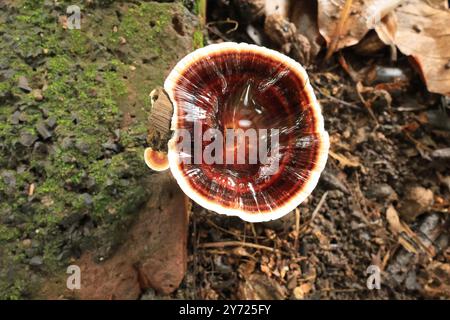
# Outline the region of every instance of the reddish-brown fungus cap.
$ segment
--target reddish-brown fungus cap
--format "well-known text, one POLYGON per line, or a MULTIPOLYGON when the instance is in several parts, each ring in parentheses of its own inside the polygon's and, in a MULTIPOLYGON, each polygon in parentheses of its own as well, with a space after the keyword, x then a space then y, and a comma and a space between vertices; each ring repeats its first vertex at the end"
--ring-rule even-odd
POLYGON ((172 128, 175 132, 169 143, 168 155, 171 172, 184 192, 192 199, 205 208, 222 214, 235 215, 245 220, 255 222, 276 219, 295 209, 313 190, 326 163, 329 146, 329 139, 324 127, 320 106, 316 99, 306 73, 300 64, 280 53, 266 48, 240 43, 221 43, 198 49, 181 60, 169 74, 164 86, 174 106, 172 128), (201 135, 211 128, 223 131, 227 128, 279 130, 278 170, 267 175, 267 166, 261 163, 237 165, 233 164, 220 164, 194 161, 195 143, 200 143, 202 153, 214 138, 206 143, 196 128, 201 127, 201 135), (180 149, 179 142, 184 139, 180 131, 189 132, 194 139, 192 150, 180 149))

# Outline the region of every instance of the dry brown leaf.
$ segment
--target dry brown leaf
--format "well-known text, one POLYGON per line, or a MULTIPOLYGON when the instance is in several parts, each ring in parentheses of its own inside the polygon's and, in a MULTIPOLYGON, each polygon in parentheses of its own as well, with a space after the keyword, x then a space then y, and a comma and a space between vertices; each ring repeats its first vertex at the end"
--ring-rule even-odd
POLYGON ((414 221, 419 215, 423 214, 429 210, 432 206, 434 202, 434 195, 432 190, 424 188, 420 186, 414 186, 406 188, 406 193, 399 203, 399 209, 403 220, 410 222, 414 221))
POLYGON ((395 9, 392 15, 388 20, 384 19, 381 24, 376 30, 381 40, 389 45, 392 40, 402 53, 408 56, 411 56, 430 92, 438 93, 450 96, 450 11, 445 8, 445 2, 440 0, 408 0, 405 4, 395 9), (395 18, 395 23, 391 22, 395 18))
POLYGON ((299 300, 303 300, 308 294, 311 290, 312 288, 312 284, 310 283, 305 283, 297 287, 293 290, 293 292, 295 299, 299 300))
POLYGON ((253 273, 255 269, 256 263, 254 260, 248 260, 247 262, 243 263, 240 264, 238 268, 239 273, 241 274, 243 278, 247 278, 248 277, 253 273))
POLYGON ((391 47, 391 60, 396 62, 397 58, 397 49, 395 45, 394 36, 397 29, 397 22, 395 14, 390 13, 382 19, 382 23, 379 23, 375 26, 375 30, 380 40, 387 45, 391 47))
POLYGON ((265 12, 266 16, 268 16, 274 14, 279 14, 285 18, 287 18, 289 7, 289 0, 265 0, 265 12))
POLYGON ((260 266, 260 270, 265 274, 270 277, 272 274, 272 272, 270 268, 267 264, 263 264, 260 266))
POLYGON ((401 221, 397 212, 393 206, 391 204, 386 211, 386 217, 389 224, 389 226, 391 230, 395 235, 399 235, 398 241, 407 251, 413 253, 417 253, 417 251, 415 247, 406 239, 401 235, 406 232, 404 225, 401 221))
POLYGON ((376 87, 369 87, 365 86, 360 82, 358 83, 357 84, 357 91, 362 101, 366 106, 370 108, 372 106, 373 102, 377 100, 378 98, 383 97, 385 100, 387 104, 388 109, 392 109, 392 98, 390 94, 387 90, 383 89, 379 89, 376 87), (368 94, 371 96, 367 99, 363 98, 360 94, 368 94))
POLYGON ((390 205, 386 211, 386 218, 389 224, 390 229, 394 234, 399 236, 398 240, 401 245, 409 252, 417 254, 419 248, 430 256, 434 254, 422 241, 410 228, 407 224, 400 219, 396 209, 391 205, 390 205))
POLYGON ((427 268, 425 276, 423 280, 424 284, 423 288, 423 292, 427 297, 440 299, 444 297, 448 299, 450 298, 450 264, 446 263, 442 263, 437 261, 433 261, 427 268))
POLYGON ((313 232, 316 237, 319 241, 320 244, 322 248, 328 248, 330 243, 329 239, 318 229, 315 229, 313 232))
POLYGON ((395 208, 392 205, 388 207, 388 209, 386 211, 386 217, 389 224, 391 230, 394 234, 398 234, 402 232, 403 230, 402 223, 401 225, 400 219, 397 212, 395 208))
POLYGON ((336 39, 335 51, 358 43, 366 34, 371 29, 378 23, 378 21, 400 4, 404 0, 379 0, 353 1, 347 17, 340 28, 341 14, 343 10, 346 0, 337 0, 333 1, 327 0, 318 0, 318 18, 319 30, 329 46, 336 39))
POLYGON ((240 283, 238 290, 238 298, 246 300, 280 300, 285 299, 286 295, 286 288, 282 286, 276 281, 273 279, 260 274, 252 274, 246 279, 240 283))

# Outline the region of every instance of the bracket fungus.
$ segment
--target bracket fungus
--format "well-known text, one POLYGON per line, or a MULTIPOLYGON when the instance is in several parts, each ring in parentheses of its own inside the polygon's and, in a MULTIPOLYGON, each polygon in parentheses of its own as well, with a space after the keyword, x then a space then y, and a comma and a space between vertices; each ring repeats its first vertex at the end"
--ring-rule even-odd
POLYGON ((147 148, 144 152, 144 160, 148 167, 155 171, 164 171, 168 169, 169 167, 167 156, 164 152, 160 151, 154 150, 151 148, 147 148))
POLYGON ((174 68, 165 80, 164 89, 173 107, 171 126, 172 134, 167 146, 167 154, 170 171, 185 194, 204 208, 223 214, 239 217, 250 222, 268 221, 279 218, 295 209, 314 189, 326 164, 329 146, 329 138, 325 128, 320 106, 314 94, 305 70, 298 62, 276 51, 254 45, 227 42, 208 46, 197 50, 183 58, 174 68))

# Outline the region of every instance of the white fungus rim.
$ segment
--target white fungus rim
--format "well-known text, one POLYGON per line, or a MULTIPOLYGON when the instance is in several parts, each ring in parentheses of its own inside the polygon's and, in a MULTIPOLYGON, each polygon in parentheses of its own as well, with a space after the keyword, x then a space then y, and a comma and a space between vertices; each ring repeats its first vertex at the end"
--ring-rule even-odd
POLYGON ((183 192, 190 198, 201 206, 217 213, 232 216, 237 216, 246 221, 251 222, 261 222, 278 219, 292 211, 308 197, 317 185, 321 173, 325 167, 328 158, 329 142, 329 137, 324 128, 324 120, 321 111, 320 105, 316 98, 308 77, 306 72, 302 66, 294 60, 277 51, 263 47, 244 43, 225 42, 218 44, 213 44, 199 49, 189 54, 177 63, 165 80, 164 87, 173 105, 173 114, 171 128, 175 133, 168 144, 168 153, 169 167, 173 175, 183 192), (178 154, 176 146, 177 137, 176 132, 178 121, 178 107, 175 97, 176 85, 180 77, 193 63, 211 55, 228 51, 235 51, 239 52, 251 51, 279 62, 286 65, 301 79, 305 79, 305 85, 304 90, 308 96, 315 121, 315 132, 318 136, 320 141, 318 148, 318 156, 308 179, 297 192, 294 193, 285 203, 270 210, 255 212, 249 212, 241 209, 229 208, 214 202, 203 196, 195 189, 190 186, 189 179, 180 168, 178 162, 178 154))

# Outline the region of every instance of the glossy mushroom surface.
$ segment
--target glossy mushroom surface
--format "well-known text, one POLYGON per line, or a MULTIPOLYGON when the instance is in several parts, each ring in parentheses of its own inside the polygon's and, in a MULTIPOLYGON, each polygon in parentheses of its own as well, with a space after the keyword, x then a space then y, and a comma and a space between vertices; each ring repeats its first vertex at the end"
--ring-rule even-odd
MULTIPOLYGON (((313 190, 326 163, 329 146, 329 139, 325 128, 320 106, 309 83, 306 72, 299 63, 280 53, 266 48, 240 43, 221 43, 198 49, 181 60, 174 68, 165 81, 164 88, 173 104, 172 128, 174 135, 169 142, 168 153, 170 170, 183 191, 198 204, 217 213, 238 216, 245 220, 255 222, 276 219, 295 209, 313 190), (205 155, 208 147, 217 138, 205 139, 205 134, 210 128, 225 133, 226 129, 241 130, 253 129, 258 132, 268 132, 257 137, 269 144, 266 162, 229 163, 225 160, 227 147, 224 142, 223 163, 208 163, 194 157, 205 155), (192 137, 191 150, 180 149, 181 142, 186 138, 186 131, 192 137), (277 132, 277 144, 271 145, 275 138, 268 133, 277 132), (277 165, 272 166, 275 160, 277 165)), ((245 156, 248 161, 253 148, 260 146, 245 140, 245 156)))

